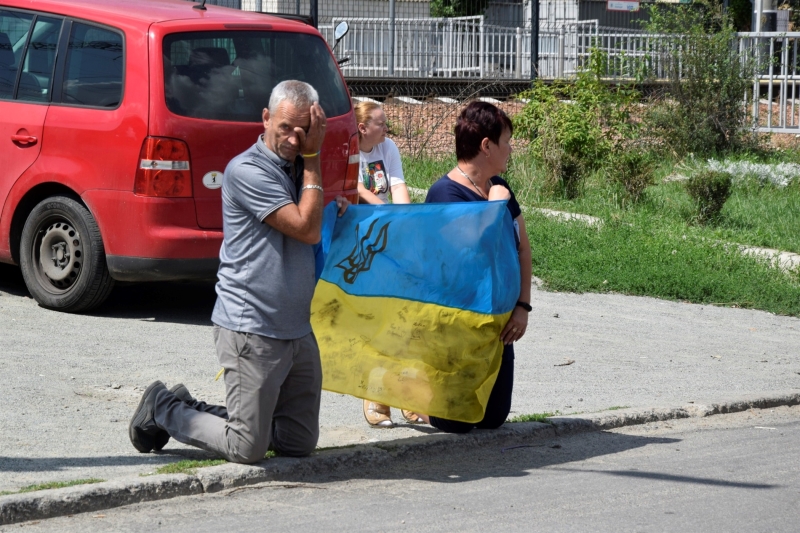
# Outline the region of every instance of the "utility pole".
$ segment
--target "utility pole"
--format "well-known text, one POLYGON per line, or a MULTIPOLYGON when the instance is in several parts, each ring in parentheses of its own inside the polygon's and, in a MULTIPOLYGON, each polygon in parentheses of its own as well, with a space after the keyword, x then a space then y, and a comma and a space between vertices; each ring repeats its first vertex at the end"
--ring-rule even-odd
POLYGON ((763 2, 763 0, 754 0, 755 4, 755 22, 754 26, 753 31, 757 32, 761 32, 762 30, 763 2))
POLYGON ((314 28, 318 28, 319 17, 318 14, 318 0, 310 0, 310 15, 312 19, 314 28))
POLYGON ((531 81, 538 79, 538 68, 539 64, 538 60, 539 52, 539 0, 530 0, 531 8, 531 81))
POLYGON ((388 76, 394 76, 395 70, 395 0, 389 0, 389 43, 388 72, 388 76))

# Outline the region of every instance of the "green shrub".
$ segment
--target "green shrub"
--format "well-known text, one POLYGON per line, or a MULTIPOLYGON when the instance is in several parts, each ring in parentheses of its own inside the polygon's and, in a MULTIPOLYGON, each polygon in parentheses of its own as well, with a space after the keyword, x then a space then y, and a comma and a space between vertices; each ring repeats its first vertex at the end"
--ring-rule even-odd
POLYGON ((687 181, 686 186, 687 191, 695 203, 697 210, 697 219, 701 224, 718 220, 725 203, 732 193, 732 177, 730 173, 705 170, 694 175, 687 181))
POLYGON ((575 79, 567 80, 556 80, 550 86, 538 79, 533 88, 518 95, 519 99, 528 100, 523 109, 513 117, 516 137, 529 140, 531 153, 542 162, 546 177, 546 188, 567 198, 576 198, 580 193, 583 181, 588 174, 602 167, 615 145, 636 136, 636 125, 631 119, 630 109, 639 96, 631 87, 606 85, 602 79, 604 55, 594 48, 589 61, 589 69, 579 72, 575 79))
POLYGON ((540 132, 539 142, 540 150, 539 155, 544 173, 544 191, 551 195, 559 195, 570 200, 579 196, 586 172, 587 160, 580 151, 567 149, 559 138, 559 133, 551 118, 547 118, 540 132))
POLYGON ((609 162, 608 172, 610 176, 610 181, 622 187, 625 192, 626 199, 632 203, 637 203, 642 197, 647 187, 653 185, 655 180, 653 172, 656 164, 649 153, 630 146, 627 150, 614 153, 609 162))
POLYGON ((751 92, 756 63, 753 57, 739 54, 736 45, 736 30, 731 16, 723 12, 721 5, 713 0, 697 0, 690 5, 681 5, 657 3, 648 5, 650 20, 646 25, 647 32, 671 36, 671 44, 649 51, 650 56, 660 58, 660 64, 664 66, 669 83, 667 90, 655 95, 645 115, 645 122, 648 135, 659 139, 662 146, 678 157, 691 153, 703 155, 726 153, 750 146, 757 142, 748 121, 747 113, 742 104, 744 95, 751 92))

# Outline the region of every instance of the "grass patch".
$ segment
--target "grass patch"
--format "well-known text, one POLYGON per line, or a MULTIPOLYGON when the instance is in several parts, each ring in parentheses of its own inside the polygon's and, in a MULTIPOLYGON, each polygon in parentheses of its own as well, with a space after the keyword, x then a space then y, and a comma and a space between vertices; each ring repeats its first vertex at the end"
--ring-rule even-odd
POLYGON ((552 290, 575 292, 614 292, 698 303, 760 309, 783 315, 800 316, 800 280, 768 265, 765 261, 742 255, 736 248, 682 233, 683 228, 660 224, 646 217, 640 217, 632 223, 621 220, 607 222, 601 229, 590 228, 583 224, 558 222, 534 213, 525 217, 533 252, 533 273, 544 280, 546 287, 552 290))
POLYGON ((416 188, 427 189, 437 180, 452 169, 456 164, 456 158, 453 156, 449 158, 435 159, 424 157, 402 157, 402 161, 404 176, 406 182, 408 186, 416 188))
POLYGON ((613 406, 606 409, 608 411, 618 410, 625 409, 629 408, 631 406, 613 406))
MULTIPOLYGON (((208 459, 206 460, 184 460, 162 466, 156 469, 154 474, 184 474, 191 475, 195 473, 198 468, 210 467, 228 463, 228 461, 223 459, 208 459)), ((265 455, 265 459, 270 459, 279 456, 274 450, 268 450, 265 455)))
POLYGON ((532 158, 521 155, 513 164, 508 177, 518 199, 523 205, 591 215, 605 219, 634 218, 638 215, 648 218, 653 222, 672 227, 676 230, 711 239, 800 253, 800 183, 796 182, 784 188, 769 184, 762 184, 753 179, 745 179, 736 182, 716 224, 704 226, 694 224, 694 207, 682 181, 663 182, 663 178, 672 174, 675 169, 675 163, 665 162, 655 171, 657 184, 646 189, 643 200, 635 205, 626 204, 621 190, 608 182, 606 175, 608 169, 596 172, 587 178, 581 196, 573 200, 554 197, 543 191, 543 179, 532 158))
POLYGON ((714 233, 718 238, 755 246, 775 248, 800 254, 800 186, 796 185, 782 189, 769 185, 762 186, 748 181, 744 186, 735 186, 732 194, 726 203, 722 213, 722 217, 714 233))
POLYGON ((549 418, 556 416, 561 413, 557 411, 553 413, 549 412, 528 414, 520 415, 513 417, 507 420, 508 423, 537 422, 551 424, 549 418))
POLYGON ((206 460, 184 460, 177 462, 168 464, 160 467, 155 470, 155 474, 184 474, 191 475, 195 473, 198 468, 201 468, 215 466, 227 463, 227 461, 223 459, 210 459, 206 460))
POLYGON ((44 490, 63 488, 80 485, 100 483, 106 480, 95 478, 88 478, 86 479, 81 479, 68 481, 52 482, 30 485, 22 488, 16 491, 0 491, 0 496, 27 493, 44 490))

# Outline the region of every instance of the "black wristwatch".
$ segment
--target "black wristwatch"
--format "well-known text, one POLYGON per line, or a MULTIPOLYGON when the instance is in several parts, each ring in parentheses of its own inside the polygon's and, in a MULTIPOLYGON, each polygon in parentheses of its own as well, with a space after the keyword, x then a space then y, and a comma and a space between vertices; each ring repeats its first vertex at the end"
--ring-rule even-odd
POLYGON ((515 306, 523 308, 525 311, 530 313, 532 310, 532 306, 528 303, 520 301, 517 301, 515 306))

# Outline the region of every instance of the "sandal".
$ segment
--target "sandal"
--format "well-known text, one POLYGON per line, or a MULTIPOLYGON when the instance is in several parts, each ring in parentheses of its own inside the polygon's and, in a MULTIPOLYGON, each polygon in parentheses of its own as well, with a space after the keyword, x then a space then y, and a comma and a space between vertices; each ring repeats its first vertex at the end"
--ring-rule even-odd
POLYGON ((368 400, 364 400, 363 406, 363 410, 366 421, 373 427, 380 428, 390 428, 394 425, 390 417, 391 414, 390 407, 376 402, 372 402, 368 400))
POLYGON ((402 415, 408 423, 413 424, 417 424, 424 423, 424 419, 418 414, 412 411, 406 410, 401 410, 402 415))

